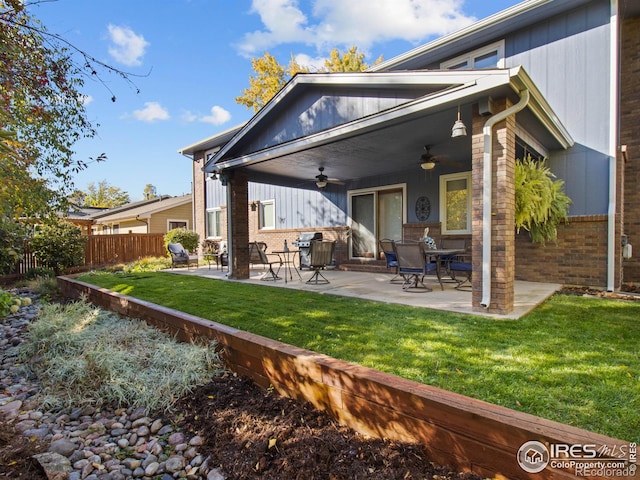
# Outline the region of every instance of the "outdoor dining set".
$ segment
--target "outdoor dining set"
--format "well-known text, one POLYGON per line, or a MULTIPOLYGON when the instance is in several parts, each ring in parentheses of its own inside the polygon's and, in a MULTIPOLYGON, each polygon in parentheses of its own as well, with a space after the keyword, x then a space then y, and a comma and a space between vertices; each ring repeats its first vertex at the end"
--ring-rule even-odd
POLYGON ((467 252, 464 239, 442 240, 441 246, 437 247, 434 241, 398 242, 388 239, 384 239, 379 242, 381 250, 384 254, 388 268, 394 268, 396 275, 391 281, 402 281, 402 290, 419 289, 426 291, 433 291, 424 282, 426 275, 434 274, 442 290, 444 290, 444 283, 450 281, 456 284, 455 288, 459 290, 470 290, 471 284, 472 266, 470 256, 467 252))
MULTIPOLYGON (((419 241, 406 241, 398 242, 388 239, 379 240, 380 251, 384 256, 387 268, 394 270, 395 275, 390 282, 400 283, 403 291, 433 291, 425 282, 425 277, 431 274, 435 276, 442 290, 447 282, 454 283, 457 290, 470 290, 471 284, 472 266, 470 256, 466 251, 466 243, 464 239, 442 239, 439 248, 431 238, 427 236, 419 241)), ((302 268, 301 260, 295 261, 300 255, 300 250, 289 248, 285 240, 284 249, 267 252, 267 244, 263 242, 249 242, 249 264, 264 266, 264 272, 259 279, 275 281, 282 279, 279 272, 283 271, 285 283, 293 279, 293 271, 302 282, 302 276, 298 267, 302 268)), ((314 273, 305 282, 314 285, 330 283, 322 272, 334 267, 335 241, 315 240, 309 242, 309 254, 304 266, 314 273)), ((198 267, 198 257, 187 252, 180 243, 167 245, 172 261, 172 267, 184 265, 188 267, 192 264, 198 267)), ((215 262, 217 267, 228 265, 226 249, 221 249, 218 244, 215 248, 205 251, 205 259, 211 268, 211 262, 215 262)))

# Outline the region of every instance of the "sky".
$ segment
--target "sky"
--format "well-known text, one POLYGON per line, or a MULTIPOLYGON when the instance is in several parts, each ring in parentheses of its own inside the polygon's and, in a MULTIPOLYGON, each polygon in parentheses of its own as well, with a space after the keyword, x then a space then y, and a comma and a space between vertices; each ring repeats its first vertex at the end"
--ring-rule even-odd
POLYGON ((287 64, 293 55, 301 65, 318 68, 334 47, 343 52, 353 45, 365 54, 365 61, 370 64, 381 56, 386 60, 518 3, 517 0, 122 0, 30 0, 29 11, 52 33, 60 35, 75 47, 104 63, 127 73, 128 80, 112 73, 99 71, 101 80, 87 78, 83 89, 87 118, 97 129, 97 136, 75 144, 75 159, 87 162, 105 153, 107 161, 89 163, 88 169, 75 175, 75 188, 86 191, 89 184, 103 181, 128 193, 132 201, 142 200, 146 184, 155 185, 158 194, 176 196, 190 193, 192 178, 191 159, 178 153, 180 149, 248 121, 254 112, 234 101, 249 85, 249 76, 253 73, 251 60, 269 52, 282 64, 287 64))

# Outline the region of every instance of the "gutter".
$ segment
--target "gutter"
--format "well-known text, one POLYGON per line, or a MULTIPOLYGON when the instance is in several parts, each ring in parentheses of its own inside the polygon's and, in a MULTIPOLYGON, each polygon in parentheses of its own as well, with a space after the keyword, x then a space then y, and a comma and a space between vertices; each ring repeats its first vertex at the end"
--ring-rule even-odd
POLYGON ((488 119, 483 128, 484 149, 483 158, 483 177, 482 181, 483 195, 482 238, 482 295, 481 306, 487 309, 490 305, 491 297, 491 238, 492 216, 492 157, 493 153, 492 144, 493 137, 492 132, 492 128, 495 124, 520 111, 525 108, 529 101, 530 95, 528 89, 523 89, 520 93, 520 100, 516 104, 505 110, 496 114, 488 119))
POLYGON ((616 241, 615 231, 616 227, 617 165, 618 119, 619 113, 618 106, 619 76, 618 72, 619 56, 619 39, 618 0, 611 0, 610 7, 610 79, 610 97, 609 101, 610 109, 609 116, 610 120, 609 125, 609 193, 607 239, 607 291, 614 291, 615 287, 616 241))

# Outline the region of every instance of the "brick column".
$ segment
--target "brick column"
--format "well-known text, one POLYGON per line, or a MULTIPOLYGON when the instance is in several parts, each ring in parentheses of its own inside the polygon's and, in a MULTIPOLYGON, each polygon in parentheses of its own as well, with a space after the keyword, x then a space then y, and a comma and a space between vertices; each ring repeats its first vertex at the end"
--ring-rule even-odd
POLYGON ((230 278, 237 279, 249 279, 249 253, 248 249, 249 235, 248 210, 248 177, 244 172, 237 170, 232 172, 226 173, 228 181, 227 186, 229 194, 229 204, 227 210, 227 215, 231 220, 229 235, 231 254, 231 274, 230 278))
MULTIPOLYGON (((515 193, 514 186, 515 164, 515 114, 493 127, 492 178, 492 212, 491 219, 482 219, 483 191, 482 185, 483 167, 484 136, 482 131, 487 118, 478 115, 476 106, 474 105, 472 149, 472 228, 473 240, 472 245, 474 270, 473 281, 472 304, 475 311, 485 311, 481 305, 482 295, 482 248, 483 244, 482 227, 484 221, 491 221, 491 294, 489 307, 486 311, 493 313, 506 314, 513 310, 514 300, 515 260, 515 193)), ((494 104, 496 112, 504 110, 513 104, 507 99, 498 99, 494 104)))
POLYGON ((198 235, 201 243, 206 237, 206 185, 205 181, 206 175, 202 170, 204 162, 204 151, 199 151, 194 154, 192 165, 193 171, 192 180, 193 184, 192 191, 193 195, 192 200, 193 223, 192 228, 198 235))
MULTIPOLYGON (((624 229, 622 233, 626 234, 633 247, 633 258, 623 260, 623 282, 640 283, 640 187, 640 136, 638 130, 640 122, 640 53, 640 17, 623 19, 621 26, 622 33, 620 61, 620 145, 627 145, 627 163, 623 163, 619 154, 618 165, 618 174, 624 174, 623 178, 618 178, 624 186, 624 192, 618 191, 618 202, 623 202, 623 206, 617 205, 617 210, 624 222, 624 229)), ((620 237, 616 231, 617 250, 620 244, 620 237)), ((617 261, 621 255, 616 255, 617 261)))

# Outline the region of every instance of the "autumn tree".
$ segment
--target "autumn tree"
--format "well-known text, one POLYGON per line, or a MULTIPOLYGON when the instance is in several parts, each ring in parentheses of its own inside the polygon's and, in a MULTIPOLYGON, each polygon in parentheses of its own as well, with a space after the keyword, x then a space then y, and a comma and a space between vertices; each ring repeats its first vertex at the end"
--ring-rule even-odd
MULTIPOLYGON (((261 58, 252 58, 252 67, 255 74, 249 76, 249 87, 244 90, 241 96, 235 98, 236 103, 243 105, 257 112, 274 96, 278 93, 287 82, 297 73, 309 73, 310 69, 299 64, 292 55, 288 66, 281 65, 270 53, 266 52, 261 58)), ((336 47, 331 51, 329 59, 325 60, 323 72, 352 72, 363 71, 370 67, 364 61, 364 54, 359 52, 357 47, 353 46, 341 54, 336 47)), ((374 64, 381 62, 383 57, 379 57, 374 64)))
POLYGON ((72 197, 72 201, 78 206, 85 207, 114 208, 131 202, 128 192, 124 192, 118 187, 111 186, 105 179, 97 183, 93 182, 89 184, 86 191, 76 190, 72 197))
POLYGON ((157 190, 155 186, 151 184, 146 184, 144 189, 143 194, 144 199, 152 199, 157 197, 157 190))

